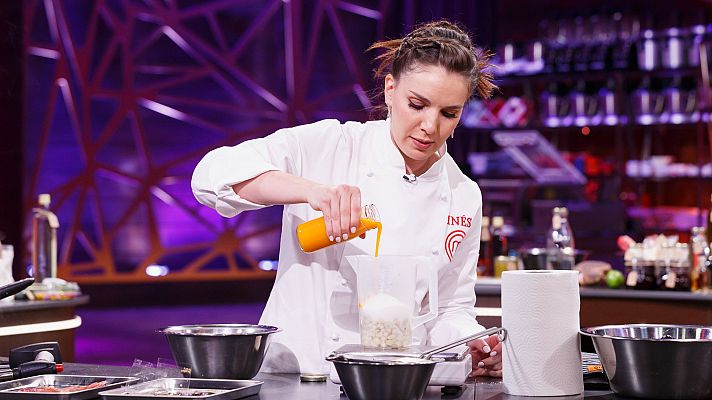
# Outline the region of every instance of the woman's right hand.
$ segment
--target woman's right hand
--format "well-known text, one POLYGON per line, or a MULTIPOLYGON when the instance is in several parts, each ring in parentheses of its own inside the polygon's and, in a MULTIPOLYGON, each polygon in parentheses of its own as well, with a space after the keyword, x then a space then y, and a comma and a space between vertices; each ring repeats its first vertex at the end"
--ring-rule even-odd
POLYGON ((307 200, 309 205, 314 209, 322 212, 324 216, 327 234, 330 240, 338 242, 348 239, 349 234, 355 233, 356 229, 360 222, 361 210, 361 196, 359 187, 342 184, 337 186, 320 185, 310 191, 307 200))

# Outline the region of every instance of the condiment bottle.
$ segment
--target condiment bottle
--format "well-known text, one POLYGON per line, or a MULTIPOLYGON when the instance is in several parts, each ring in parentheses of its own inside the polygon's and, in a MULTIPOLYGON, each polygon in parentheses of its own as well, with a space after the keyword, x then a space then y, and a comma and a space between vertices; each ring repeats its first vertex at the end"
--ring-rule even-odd
MULTIPOLYGON (((320 217, 315 219, 305 222, 297 226, 296 233, 301 249, 305 252, 311 252, 316 251, 337 243, 338 242, 329 240, 326 229, 324 217, 320 217)), ((356 228, 356 232, 352 233, 348 232, 348 238, 342 242, 347 241, 364 234, 367 230, 378 229, 375 253, 377 257, 382 227, 376 206, 371 204, 363 207, 359 224, 356 228)))

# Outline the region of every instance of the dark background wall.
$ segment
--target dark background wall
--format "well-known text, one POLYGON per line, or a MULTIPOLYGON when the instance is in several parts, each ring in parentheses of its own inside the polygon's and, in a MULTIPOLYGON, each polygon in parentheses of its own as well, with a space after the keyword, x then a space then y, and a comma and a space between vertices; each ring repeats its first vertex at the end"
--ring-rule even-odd
POLYGON ((21 172, 22 158, 22 121, 21 92, 23 78, 22 67, 22 6, 20 1, 0 2, 0 72, 0 239, 5 243, 14 245, 17 255, 14 259, 13 267, 15 275, 19 274, 23 249, 21 243, 23 219, 22 204, 22 176, 21 172))
MULTIPOLYGON (((364 50, 377 39, 399 36, 417 22, 448 16, 472 27, 479 16, 471 1, 434 2, 388 1, 336 2, 272 1, 149 1, 143 2, 23 1, 24 44, 22 57, 25 75, 24 110, 23 215, 27 217, 40 192, 52 194, 52 209, 60 216, 59 276, 85 284, 142 284, 148 282, 176 282, 271 279, 274 273, 260 268, 260 261, 277 259, 281 209, 275 207, 227 220, 197 203, 190 192, 189 178, 198 160, 210 149, 266 135, 282 127, 328 118, 365 120, 372 105, 371 55, 364 50), (171 273, 161 277, 147 276, 148 267, 166 267, 171 273)), ((24 240, 29 242, 30 230, 24 226, 24 240)))
MULTIPOLYGON (((0 3, 0 61, 0 122, 3 129, 0 150, 0 228, 19 251, 31 236, 26 222, 38 193, 50 192, 60 220, 60 276, 89 286, 111 284, 136 285, 145 293, 145 285, 161 282, 269 281, 274 273, 259 269, 259 260, 276 260, 280 219, 279 207, 251 213, 227 220, 195 202, 189 188, 190 175, 199 158, 210 149, 269 134, 280 127, 327 118, 366 120, 370 106, 372 55, 363 53, 372 41, 401 35, 416 23, 446 17, 466 25, 480 45, 494 49, 502 41, 525 41, 536 37, 540 20, 613 9, 656 16, 656 28, 666 26, 672 18, 705 20, 706 2, 685 0, 674 5, 667 1, 603 2, 598 1, 570 2, 549 0, 523 1, 350 1, 134 1, 29 1, 0 3), (145 272, 150 265, 168 266, 171 273, 163 277, 148 277, 145 272), (23 101, 19 90, 24 81, 23 101)), ((17 277, 29 254, 16 255, 17 277)))

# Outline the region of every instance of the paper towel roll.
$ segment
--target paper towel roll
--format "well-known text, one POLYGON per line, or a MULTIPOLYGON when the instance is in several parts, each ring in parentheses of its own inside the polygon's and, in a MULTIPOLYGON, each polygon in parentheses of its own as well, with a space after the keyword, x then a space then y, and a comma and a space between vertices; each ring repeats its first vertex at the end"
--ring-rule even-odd
POLYGON ((502 275, 502 326, 507 329, 507 337, 503 346, 503 382, 506 394, 529 396, 558 396, 579 394, 583 392, 579 331, 580 327, 579 316, 580 305, 578 275, 577 271, 551 270, 525 270, 520 271, 505 271, 502 275))

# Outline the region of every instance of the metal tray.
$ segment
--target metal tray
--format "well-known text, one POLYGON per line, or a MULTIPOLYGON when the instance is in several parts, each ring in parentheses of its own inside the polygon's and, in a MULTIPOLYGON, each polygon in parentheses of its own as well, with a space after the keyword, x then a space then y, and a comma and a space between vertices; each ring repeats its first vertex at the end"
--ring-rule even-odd
POLYGON ((146 382, 128 387, 105 391, 99 393, 104 400, 121 399, 149 400, 160 399, 199 399, 222 400, 234 400, 258 394, 263 382, 252 380, 197 379, 179 379, 165 378, 146 382), (157 394, 157 390, 176 391, 184 391, 184 393, 194 393, 180 395, 175 393, 157 394))
POLYGON ((97 398, 99 392, 109 389, 117 388, 123 385, 127 385, 138 381, 138 379, 129 377, 96 376, 76 375, 61 375, 47 374, 0 383, 0 400, 80 400, 97 398), (106 385, 99 387, 83 390, 63 393, 51 392, 23 392, 17 390, 26 387, 50 386, 57 387, 65 387, 81 385, 85 385, 106 380, 106 385))

